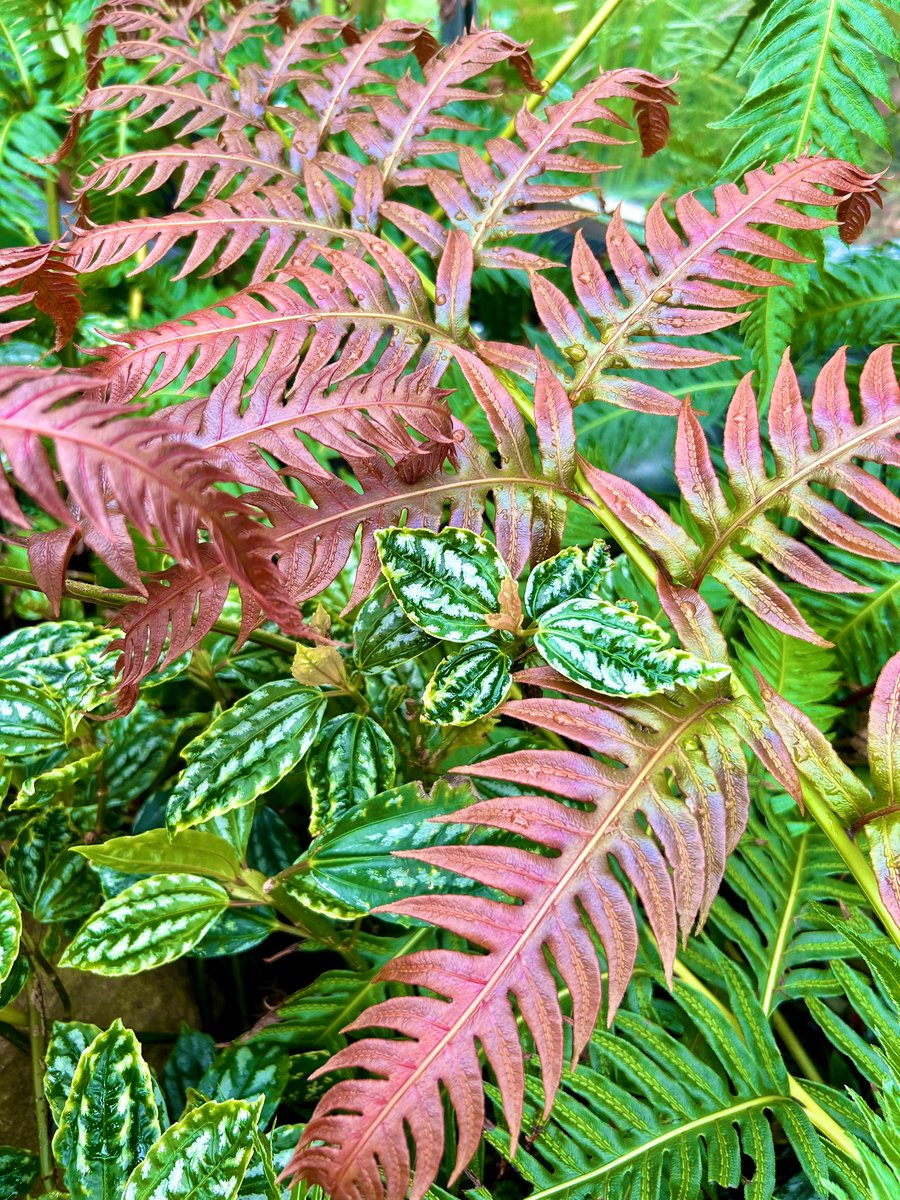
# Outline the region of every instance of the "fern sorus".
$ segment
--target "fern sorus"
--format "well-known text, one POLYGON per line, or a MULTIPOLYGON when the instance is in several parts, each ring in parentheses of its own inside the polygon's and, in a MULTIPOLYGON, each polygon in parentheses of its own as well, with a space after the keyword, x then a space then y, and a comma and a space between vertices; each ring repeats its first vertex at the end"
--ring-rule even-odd
POLYGON ((0 1197, 114 1200, 531 1200, 896 1199, 900 1072, 900 467, 888 61, 897 49, 887 10, 867 0, 753 5, 746 22, 729 7, 604 4, 580 30, 572 7, 505 13, 500 30, 440 5, 442 29, 377 2, 312 16, 285 0, 11 0, 0 13, 0 588, 0 1073, 29 1104, 0 1104, 0 1197), (742 66, 718 55, 756 22, 742 66))

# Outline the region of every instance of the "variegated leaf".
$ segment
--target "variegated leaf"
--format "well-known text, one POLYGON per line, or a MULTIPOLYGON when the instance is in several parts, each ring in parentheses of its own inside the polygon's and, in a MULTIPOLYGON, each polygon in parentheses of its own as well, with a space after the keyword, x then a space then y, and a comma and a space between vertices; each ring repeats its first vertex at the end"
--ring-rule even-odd
POLYGON ((382 728, 372 718, 356 713, 348 713, 333 718, 323 727, 306 761, 306 774, 311 803, 310 834, 315 836, 363 801, 393 786, 396 768, 393 744, 382 728))
POLYGON ((700 681, 722 679, 731 670, 723 664, 706 662, 687 651, 667 647, 669 637, 663 629, 643 615, 596 598, 568 601, 544 613, 534 636, 535 647, 549 664, 572 681, 597 692, 621 696, 646 696, 673 691, 677 686, 695 687, 700 681))
POLYGON ((77 757, 67 762, 24 780, 12 808, 17 810, 37 808, 71 787, 96 774, 105 753, 105 747, 77 757))
POLYGON ((366 672, 382 671, 416 658, 434 645, 434 640, 412 623, 392 596, 386 584, 381 584, 360 608, 353 629, 353 659, 359 670, 366 672))
POLYGON ((71 1088, 77 1066, 83 1052, 102 1031, 96 1024, 77 1021, 55 1021, 52 1028, 52 1033, 45 1054, 44 1090, 54 1121, 58 1124, 71 1088))
POLYGON ((468 789, 439 782, 427 794, 419 782, 399 786, 366 801, 329 827, 297 862, 270 882, 272 899, 278 904, 281 894, 311 910, 340 919, 353 919, 402 895, 437 889, 442 884, 459 886, 458 878, 428 865, 399 859, 394 852, 416 847, 442 845, 459 836, 458 825, 432 823, 428 817, 449 817, 472 798, 468 789))
POLYGON ((0 754, 13 759, 28 759, 66 744, 72 735, 72 717, 58 694, 46 688, 11 679, 0 679, 0 754))
POLYGON ((151 1147, 145 1159, 132 1171, 121 1200, 198 1200, 212 1194, 210 1189, 214 1187, 216 1200, 230 1200, 237 1195, 252 1153, 259 1106, 246 1101, 229 1100, 221 1103, 209 1102, 192 1109, 151 1147))
POLYGON ((0 985, 4 982, 10 973, 17 958, 22 928, 21 915, 19 906, 13 893, 5 886, 0 877, 0 985))
POLYGON ((450 527, 438 533, 425 529, 395 528, 379 531, 376 535, 383 571, 393 594, 409 619, 432 637, 463 643, 481 640, 492 632, 486 618, 499 612, 501 585, 509 573, 497 549, 486 539, 467 530, 450 527))
POLYGON ((612 564, 606 544, 601 540, 596 540, 585 550, 578 546, 568 547, 553 557, 540 562, 531 572, 525 589, 524 604, 527 614, 536 619, 548 610, 566 601, 600 595, 599 589, 602 578, 611 568, 612 564))
POLYGON ((0 1199, 5 1200, 18 1200, 19 1197, 27 1195, 40 1170, 39 1157, 29 1151, 7 1146, 0 1146, 0 1199))
POLYGON ((281 1045, 274 1043, 250 1043, 231 1045, 218 1054, 196 1085, 198 1093, 217 1101, 232 1100, 263 1101, 258 1124, 264 1128, 274 1114, 289 1077, 289 1061, 281 1045))
POLYGON ((491 713, 505 698, 512 683, 510 658, 497 647, 486 641, 467 645, 462 651, 443 660, 430 679, 422 698, 422 714, 427 723, 444 726, 466 726, 491 713))
POLYGON ((187 874, 155 875, 136 883, 108 901, 84 923, 60 960, 61 965, 111 976, 130 974, 160 966, 185 954, 198 942, 228 905, 228 895, 218 883, 187 874))
POLYGON ((161 1133, 152 1080, 135 1035, 117 1019, 106 1032, 101 1033, 85 1048, 80 1057, 54 1139, 54 1152, 64 1168, 64 1178, 72 1200, 120 1200, 128 1177, 161 1133))
POLYGON ((320 692, 288 679, 269 683, 247 695, 220 716, 182 751, 187 764, 168 802, 166 825, 171 835, 251 802, 270 789, 301 761, 317 735, 326 703, 320 692))

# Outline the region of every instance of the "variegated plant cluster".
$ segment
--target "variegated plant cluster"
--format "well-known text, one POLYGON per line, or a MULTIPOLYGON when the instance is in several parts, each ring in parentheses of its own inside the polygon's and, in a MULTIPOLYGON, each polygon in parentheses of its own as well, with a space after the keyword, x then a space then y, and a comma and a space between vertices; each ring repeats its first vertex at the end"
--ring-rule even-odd
MULTIPOLYGON (((680 385, 731 360, 722 333, 757 320, 830 229, 851 243, 881 200, 881 174, 862 169, 854 128, 885 142, 867 109, 826 154, 802 141, 764 163, 756 125, 791 89, 765 56, 788 51, 778 20, 801 25, 800 58, 813 34, 792 1, 767 10, 748 63, 767 63, 729 124, 745 130, 730 160, 743 175, 650 204, 642 228, 604 209, 602 248, 578 222, 602 172, 667 145, 676 83, 633 67, 597 72, 572 93, 542 87, 526 44, 486 26, 442 47, 426 26, 399 18, 364 28, 346 16, 297 17, 287 0, 103 0, 83 34, 84 90, 47 176, 56 188, 71 168, 71 219, 44 244, 0 249, 6 339, 49 328, 60 365, 0 365, 0 518, 30 571, 0 567, 0 578, 46 595, 53 617, 0 638, 0 743, 7 808, 0 816, 0 1015, 66 968, 124 977, 180 959, 243 954, 277 935, 344 958, 227 1048, 185 1029, 158 1079, 131 1030, 64 1019, 51 1029, 37 1113, 53 1149, 0 1161, 18 1190, 63 1183, 71 1200, 276 1199, 315 1184, 334 1200, 419 1200, 483 1182, 488 1144, 545 1195, 696 1199, 738 1185, 751 1157, 750 1200, 772 1200, 785 1153, 821 1195, 890 1198, 900 1167, 888 1136, 900 1070, 890 1039, 900 935, 900 644, 891 622, 900 558, 900 396, 889 343, 821 357, 813 383, 774 336, 757 373, 738 381, 719 435, 680 385), (624 412, 674 426, 674 498, 599 467, 582 431, 624 412), (827 1087, 780 1009, 803 998, 820 1031, 880 1093, 881 1110, 827 1087), (487 290, 518 289, 525 278, 537 334, 500 342, 477 319, 487 290), (91 324, 97 295, 125 286, 130 321, 91 324), (147 279, 173 289, 165 320, 142 320, 147 279), (92 132, 113 120, 119 152, 92 156, 92 132), (69 607, 75 602, 114 610, 115 633, 69 607), (517 89, 513 117, 501 132, 501 89, 517 89), (874 1050, 846 1023, 860 1018, 882 1046, 874 1050), (829 735, 853 721, 839 755, 829 735), (810 1087, 789 1072, 782 1043, 810 1087)), ((836 69, 848 95, 884 99, 881 73, 860 53, 836 69)), ((835 99, 809 108, 806 133, 833 129, 835 99)), ((886 54, 888 39, 879 16, 863 40, 886 54)), ((860 19, 857 0, 838 7, 845 27, 860 19)))

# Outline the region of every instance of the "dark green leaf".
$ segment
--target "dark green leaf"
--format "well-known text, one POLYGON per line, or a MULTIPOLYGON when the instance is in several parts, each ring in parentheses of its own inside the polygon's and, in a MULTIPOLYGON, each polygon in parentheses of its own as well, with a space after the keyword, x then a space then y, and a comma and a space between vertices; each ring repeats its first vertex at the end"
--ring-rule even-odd
POLYGON ((38 1156, 28 1151, 0 1145, 0 1200, 19 1200, 29 1192, 32 1184, 37 1177, 40 1169, 38 1156))
POLYGON ((631 696, 647 696, 681 687, 694 687, 704 680, 720 679, 729 674, 729 668, 719 664, 705 662, 684 650, 667 648, 668 636, 657 624, 642 615, 598 599, 578 599, 566 602, 544 613, 534 637, 536 648, 550 665, 576 683, 604 694, 631 696))
POLYGON ((257 1106, 245 1101, 230 1100, 222 1103, 209 1102, 192 1109, 151 1147, 145 1160, 132 1171, 121 1200, 204 1200, 214 1187, 216 1200, 230 1200, 237 1195, 252 1153, 257 1120, 257 1106))
POLYGON ((540 563, 532 570, 527 583, 524 596, 524 607, 529 616, 537 620, 548 610, 568 600, 598 596, 603 577, 611 568, 612 564, 605 541, 595 540, 587 550, 577 546, 567 548, 555 556, 540 563))
POLYGON ((463 529, 447 528, 438 534, 426 529, 389 528, 376 534, 383 571, 391 591, 410 620, 432 637, 457 642, 479 641, 492 633, 486 618, 500 610, 500 587, 509 573, 496 548, 484 538, 463 529))
POLYGON ((153 876, 140 881, 106 902, 81 928, 61 959, 61 965, 106 975, 123 975, 151 969, 182 956, 196 944, 228 905, 228 895, 218 883, 187 874, 153 876))
POLYGON ((434 640, 411 622, 391 594, 386 584, 380 584, 360 608, 353 629, 353 661, 362 672, 382 671, 415 658, 434 646, 434 640))
POLYGON ((73 1200, 121 1200, 123 1188, 132 1170, 143 1158, 161 1132, 151 1077, 134 1034, 117 1019, 107 1031, 98 1035, 81 1054, 54 1140, 54 1151, 64 1167, 64 1179, 73 1200))

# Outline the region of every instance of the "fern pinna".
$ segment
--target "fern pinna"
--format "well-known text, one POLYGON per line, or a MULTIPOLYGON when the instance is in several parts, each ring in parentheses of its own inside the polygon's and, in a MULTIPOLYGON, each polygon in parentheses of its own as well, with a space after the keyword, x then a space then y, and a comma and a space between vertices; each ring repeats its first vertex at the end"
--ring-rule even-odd
MULTIPOLYGON (((419 1200, 439 1182, 455 1189, 486 1141, 545 1194, 696 1198, 738 1184, 752 1157, 751 1200, 771 1200, 784 1147, 820 1193, 855 1197, 892 1165, 879 1115, 825 1085, 784 1015, 808 998, 817 1030, 872 1064, 820 997, 884 1016, 884 963, 900 944, 898 655, 890 621, 897 599, 900 397, 891 354, 889 258, 824 256, 832 234, 853 244, 884 197, 884 163, 857 136, 886 149, 886 79, 870 48, 889 54, 894 35, 864 0, 830 7, 823 31, 792 1, 767 8, 744 67, 754 83, 719 128, 744 130, 718 173, 648 198, 640 221, 616 193, 614 168, 665 152, 680 115, 677 79, 629 64, 558 82, 616 6, 606 6, 542 84, 527 43, 486 25, 441 46, 426 26, 399 18, 364 27, 340 15, 297 16, 282 0, 103 0, 83 32, 82 94, 45 118, 58 142, 28 179, 26 245, 0 246, 4 354, 0 366, 0 508, 10 560, 0 578, 46 594, 56 618, 75 599, 113 610, 117 633, 89 636, 65 618, 0 647, 0 703, 28 713, 29 741, 0 732, 23 825, 0 875, 0 919, 20 905, 72 935, 62 965, 119 975, 187 953, 235 953, 276 931, 343 955, 349 971, 327 973, 174 1092, 186 1113, 168 1126, 127 1030, 60 1029, 50 1061, 77 1060, 52 1102, 62 1176, 75 1200, 85 1192, 67 1138, 86 1155, 90 1076, 120 1039, 153 1146, 120 1146, 110 1188, 138 1200, 209 1121, 233 1140, 222 1176, 248 1195, 278 1195, 276 1168, 341 1200, 419 1200), (166 723, 156 699, 174 678, 210 693, 210 709, 166 723), (117 792, 113 769, 147 741, 162 760, 117 792), (277 1142, 262 1130, 284 1094, 308 1120, 277 1142), (24 867, 33 847, 67 874, 44 894, 24 867), (861 344, 847 353, 831 322, 838 284, 857 294, 840 321, 861 344), (633 471, 618 450, 622 428, 648 453, 633 471), (47 214, 68 215, 38 228, 34 185, 47 175, 47 214), (52 362, 14 350, 46 335, 52 362), (291 824, 307 801, 311 814, 301 847, 291 824), (865 962, 867 1001, 849 963, 865 962), (140 833, 119 834, 140 805, 140 833), (502 130, 503 92, 516 101, 502 130)), ((894 1062, 867 1075, 892 1096, 894 1062)))

